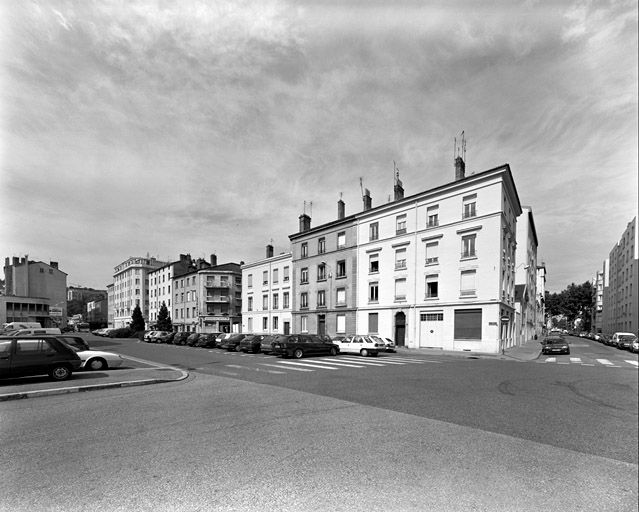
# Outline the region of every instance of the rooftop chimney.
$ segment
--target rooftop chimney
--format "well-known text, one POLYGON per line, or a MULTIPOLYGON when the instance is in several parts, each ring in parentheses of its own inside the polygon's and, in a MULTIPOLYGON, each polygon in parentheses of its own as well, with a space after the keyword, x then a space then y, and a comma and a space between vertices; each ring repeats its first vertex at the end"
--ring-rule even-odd
POLYGON ((210 257, 210 261, 212 266, 217 266, 217 258, 216 254, 211 254, 210 257))
POLYGON ((50 261, 50 266, 53 268, 58 269, 58 262, 50 261))
POLYGON ((394 190, 394 199, 395 201, 400 200, 404 198, 404 191, 402 182, 398 177, 395 181, 394 190))
POLYGON ((465 164, 463 159, 459 156, 455 158, 455 181, 457 181, 461 180, 465 178, 465 164))
POLYGON ((274 250, 273 245, 269 244, 266 247, 266 258, 272 258, 274 253, 274 250))
POLYGON ((299 216, 299 232, 304 232, 310 230, 311 222, 311 217, 306 214, 303 214, 299 216))
POLYGON ((338 206, 338 220, 343 219, 345 216, 345 203, 340 199, 337 204, 338 206))
POLYGON ((364 211, 370 210, 372 207, 372 198, 371 198, 369 189, 365 189, 364 195, 363 198, 364 207, 364 211))

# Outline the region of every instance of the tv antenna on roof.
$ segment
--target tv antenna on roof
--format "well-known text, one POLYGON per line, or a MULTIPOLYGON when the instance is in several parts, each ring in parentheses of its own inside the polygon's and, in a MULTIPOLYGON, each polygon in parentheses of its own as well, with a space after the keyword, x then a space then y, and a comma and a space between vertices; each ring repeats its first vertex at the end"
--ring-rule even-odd
POLYGON ((460 156, 465 163, 466 160, 466 143, 465 134, 463 130, 459 139, 459 141, 457 137, 454 138, 454 159, 460 156))
POLYGON ((307 202, 305 199, 304 204, 304 214, 306 214, 306 208, 308 203, 309 207, 309 211, 310 210, 309 214, 312 218, 312 201, 307 202))
POLYGON ((364 197, 363 181, 361 176, 359 179, 361 194, 362 197, 364 197))

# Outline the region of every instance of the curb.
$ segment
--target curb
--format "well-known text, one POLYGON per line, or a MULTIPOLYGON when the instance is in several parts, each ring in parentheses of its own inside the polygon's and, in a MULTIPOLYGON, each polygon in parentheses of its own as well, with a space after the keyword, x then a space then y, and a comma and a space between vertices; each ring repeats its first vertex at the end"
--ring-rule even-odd
POLYGON ((188 372, 176 368, 175 370, 180 372, 181 375, 177 378, 167 379, 169 378, 161 378, 138 380, 101 384, 71 387, 65 388, 29 391, 12 393, 0 395, 0 402, 7 401, 41 397, 100 390, 114 388, 122 388, 180 381, 185 379, 189 376, 188 372))

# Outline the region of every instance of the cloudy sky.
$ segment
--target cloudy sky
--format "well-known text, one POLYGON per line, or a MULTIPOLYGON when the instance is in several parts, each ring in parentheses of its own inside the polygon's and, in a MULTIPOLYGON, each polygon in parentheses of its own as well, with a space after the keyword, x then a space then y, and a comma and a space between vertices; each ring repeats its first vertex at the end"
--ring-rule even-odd
POLYGON ((342 193, 347 215, 361 210, 360 176, 373 197, 373 206, 385 203, 392 192, 394 160, 408 196, 453 180, 453 138, 464 129, 467 139, 467 174, 510 163, 522 204, 532 206, 539 238, 539 261, 546 262, 550 291, 590 280, 637 211, 638 125, 637 2, 631 1, 381 1, 377 0, 275 1, 27 1, 0 0, 0 257, 29 255, 30 260, 58 261, 70 284, 103 288, 112 281, 113 267, 130 256, 151 255, 172 262, 181 252, 204 258, 216 252, 219 262, 260 260, 271 239, 277 253, 288 250, 288 235, 295 232, 306 200, 315 226, 336 219, 336 204, 342 193))

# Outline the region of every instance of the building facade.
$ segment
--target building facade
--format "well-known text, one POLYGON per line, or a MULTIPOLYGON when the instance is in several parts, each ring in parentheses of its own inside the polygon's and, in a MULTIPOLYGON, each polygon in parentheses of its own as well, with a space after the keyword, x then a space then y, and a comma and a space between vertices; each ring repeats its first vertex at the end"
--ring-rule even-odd
POLYGON ((537 325, 536 332, 538 339, 545 335, 548 324, 548 319, 546 318, 545 299, 546 287, 547 271, 544 261, 537 268, 537 325))
POLYGON ((602 270, 596 272, 592 282, 593 284, 593 305, 591 322, 592 332, 599 333, 603 332, 603 308, 604 300, 603 302, 604 286, 604 272, 602 270))
POLYGON ((515 269, 516 301, 515 300, 516 317, 515 344, 520 345, 537 337, 538 312, 537 275, 538 271, 537 262, 538 239, 531 206, 522 206, 522 213, 517 222, 517 245, 515 269))
POLYGON ((607 260, 609 267, 608 282, 606 283, 604 274, 604 295, 603 305, 605 322, 603 329, 605 333, 613 333, 619 331, 637 333, 639 326, 639 302, 638 298, 639 276, 637 267, 638 263, 638 251, 637 242, 639 238, 637 220, 635 216, 628 224, 618 243, 612 249, 607 260))
POLYGON ((117 328, 126 327, 130 324, 132 314, 136 306, 140 307, 144 320, 148 323, 149 313, 149 300, 148 273, 167 264, 147 255, 147 257, 131 257, 115 267, 114 266, 113 285, 114 310, 113 327, 117 328))
POLYGON ((170 317, 173 318, 172 299, 173 295, 172 293, 173 277, 176 275, 183 275, 192 268, 195 263, 189 254, 180 254, 179 260, 169 263, 150 271, 148 275, 149 291, 149 326, 153 326, 157 321, 159 312, 163 302, 166 306, 170 317))
POLYGON ((292 334, 292 299, 293 287, 291 279, 292 271, 292 254, 288 252, 273 256, 273 245, 267 245, 266 250, 266 258, 252 263, 242 265, 242 332, 253 333, 278 334, 292 334))
POLYGON ((5 323, 16 321, 25 321, 38 322, 44 327, 65 327, 67 323, 67 274, 58 269, 58 262, 52 261, 48 264, 41 261, 30 261, 27 256, 22 258, 5 258, 4 272, 5 278, 5 290, 4 295, 0 297, 0 322, 5 323))
POLYGON ((224 333, 233 332, 240 332, 242 327, 242 294, 243 278, 241 268, 241 263, 233 263, 217 264, 197 270, 196 291, 191 290, 192 298, 195 292, 195 309, 197 316, 197 332, 220 332, 224 333))

